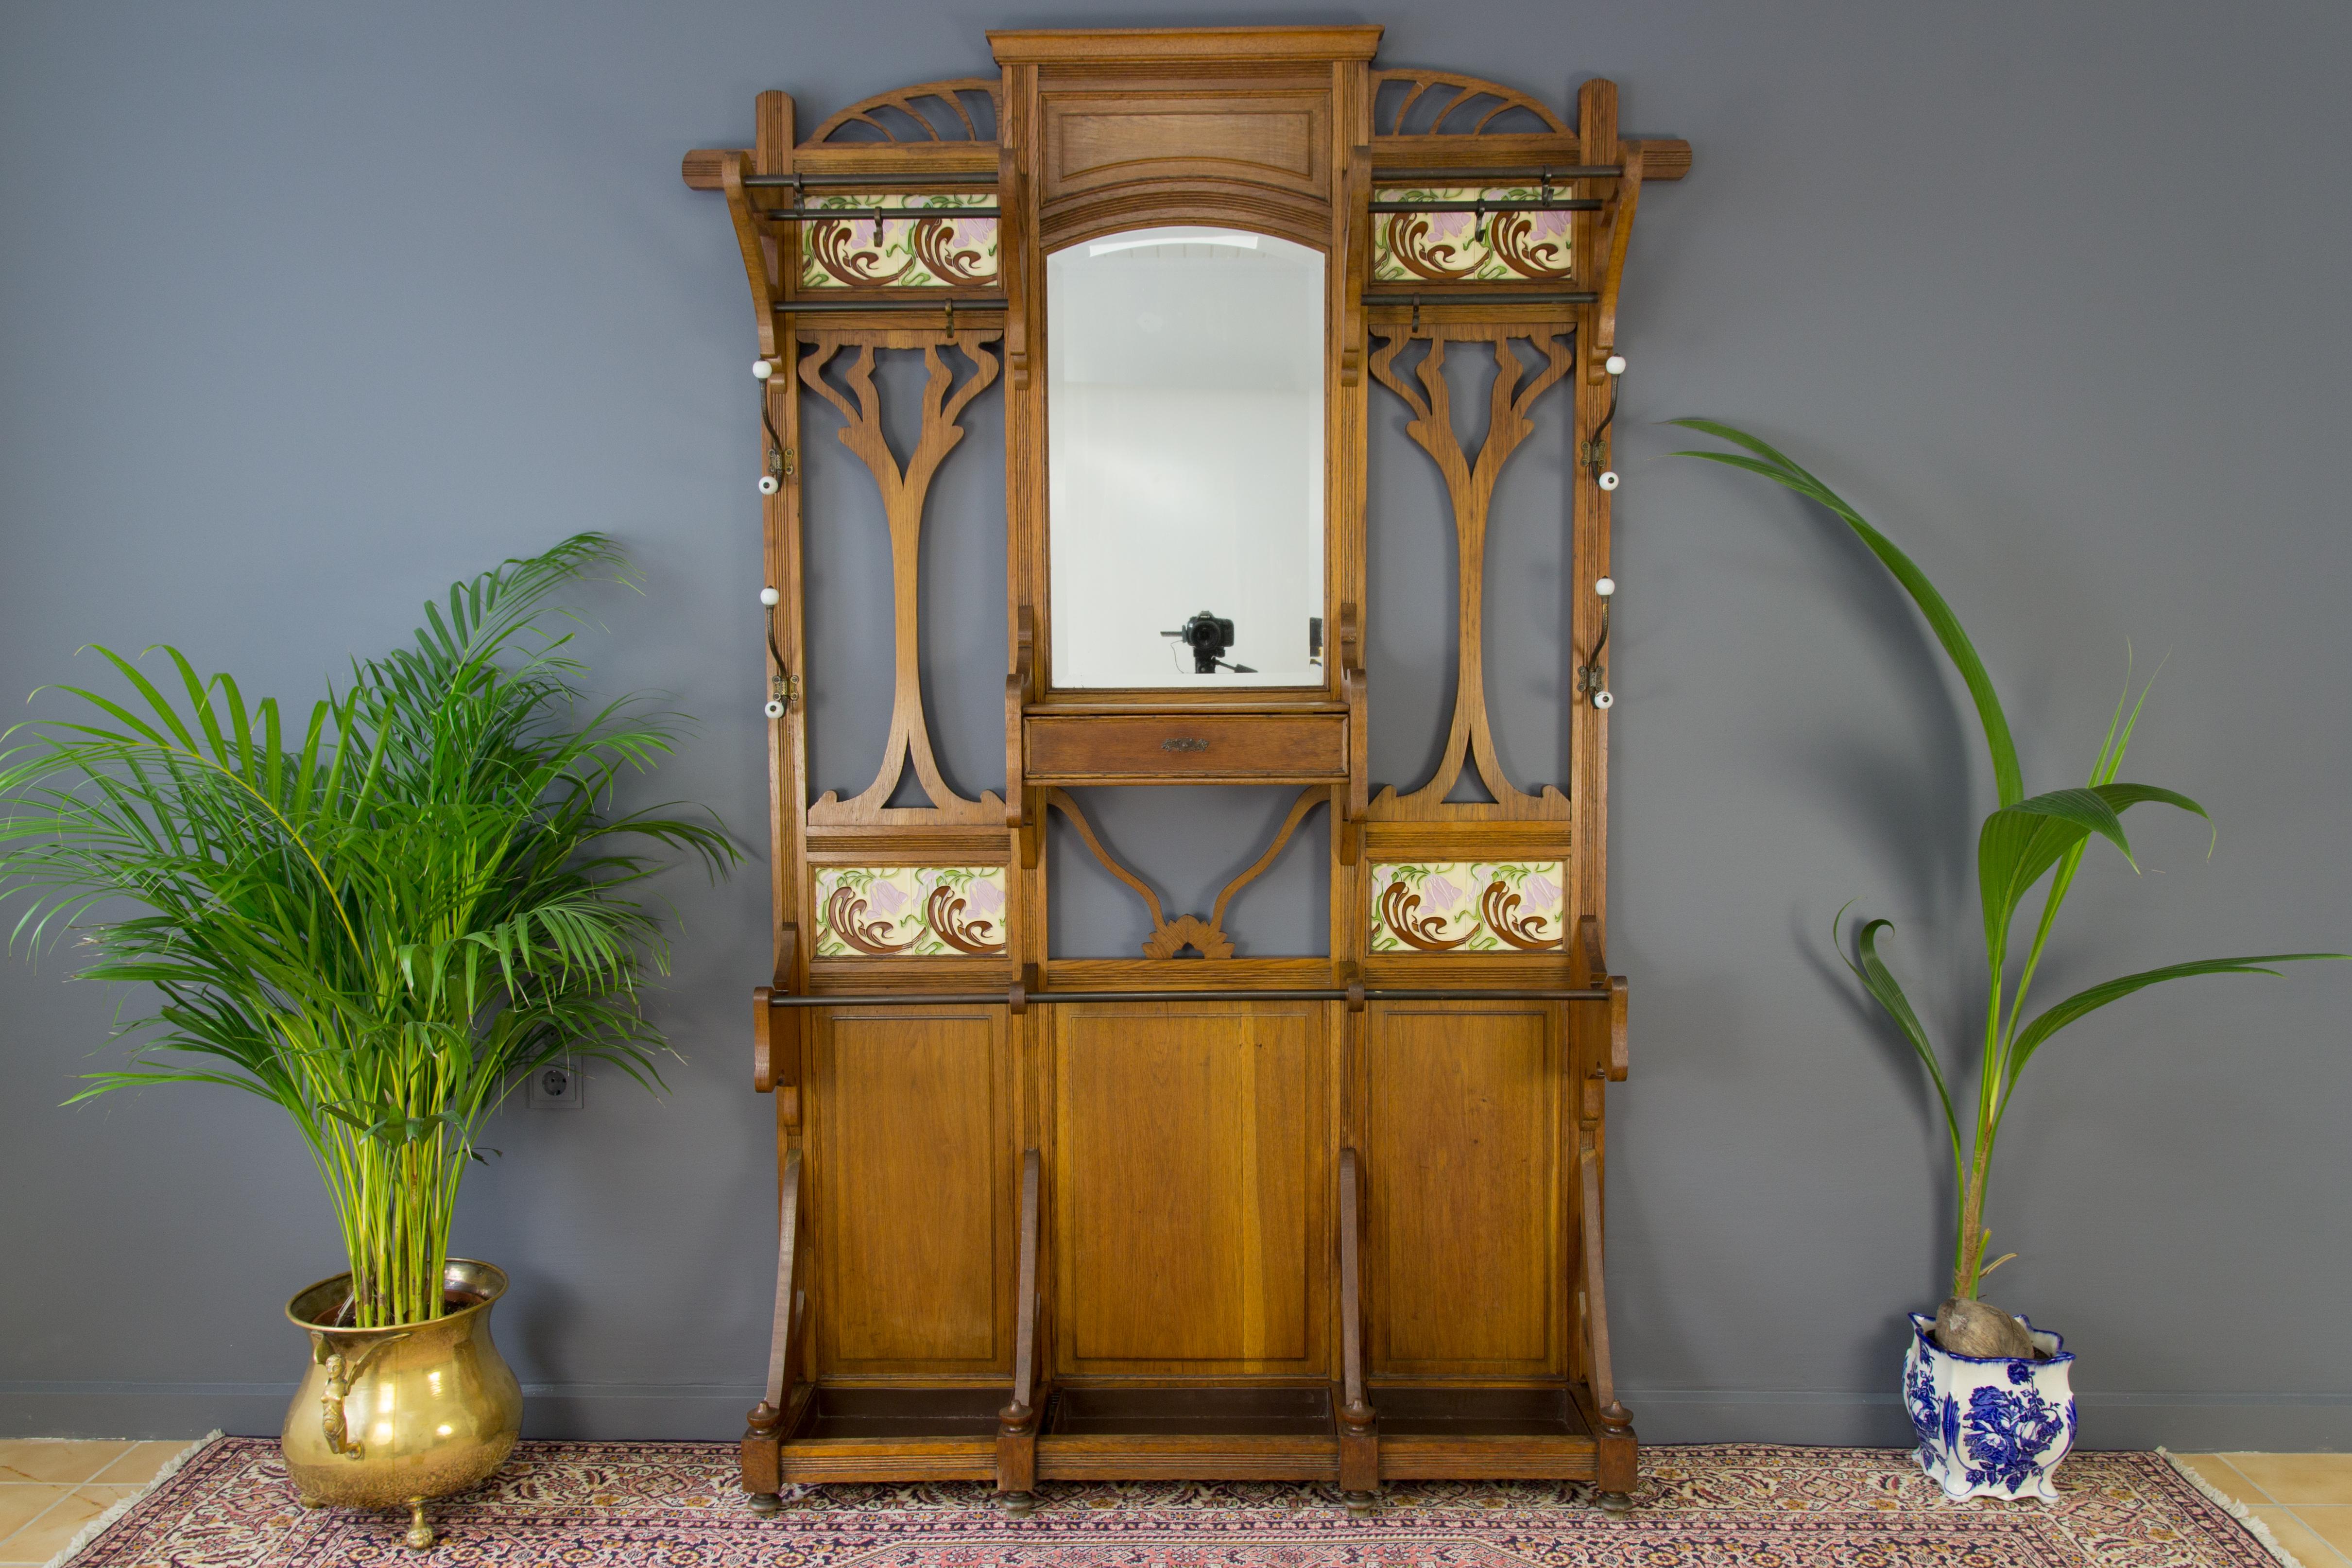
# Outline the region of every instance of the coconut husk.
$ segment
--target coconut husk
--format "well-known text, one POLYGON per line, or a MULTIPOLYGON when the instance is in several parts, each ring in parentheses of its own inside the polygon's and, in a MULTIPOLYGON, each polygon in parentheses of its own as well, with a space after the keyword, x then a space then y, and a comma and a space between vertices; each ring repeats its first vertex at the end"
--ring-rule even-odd
POLYGON ((1952 1298, 1944 1301, 1937 1313, 1935 1333, 1937 1342, 1949 1353, 1976 1358, 2032 1358, 2036 1352, 2022 1321, 1981 1300, 1952 1298))

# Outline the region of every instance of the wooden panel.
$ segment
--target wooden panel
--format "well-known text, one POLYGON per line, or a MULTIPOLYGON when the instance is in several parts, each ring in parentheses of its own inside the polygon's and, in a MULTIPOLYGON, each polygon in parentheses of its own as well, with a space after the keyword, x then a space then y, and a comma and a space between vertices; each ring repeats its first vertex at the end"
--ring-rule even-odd
POLYGON ((1028 720, 1026 773, 1030 784, 1168 781, 1193 783, 1343 782, 1347 775, 1347 718, 1340 714, 1300 715, 1172 714, 1149 717, 1038 717, 1028 720))
POLYGON ((905 1372, 971 1374, 1009 1368, 1011 1205, 1010 1064, 1000 1012, 924 1013, 862 1008, 831 1013, 819 1029, 812 1083, 815 1226, 821 1290, 814 1307, 824 1370, 830 1373, 905 1372))
POLYGON ((1071 1374, 1132 1373, 1172 1376, 1298 1374, 1323 1370, 1327 1131, 1319 1009, 1297 1004, 1161 1004, 1116 1007, 1071 1006, 1055 1009, 1055 1226, 1060 1365, 1071 1374))
POLYGON ((1045 104, 1045 197, 1048 201, 1127 181, 1158 178, 1224 178, 1267 184, 1307 195, 1323 195, 1328 189, 1328 93, 1249 96, 1208 93, 1062 96, 1045 104))
POLYGON ((1555 1010, 1537 1005, 1374 1005, 1366 1045, 1366 1137, 1363 1166, 1369 1190, 1367 1308, 1373 1373, 1420 1376, 1538 1375, 1558 1370, 1561 1346, 1556 1331, 1560 1268, 1559 1043, 1555 1010))

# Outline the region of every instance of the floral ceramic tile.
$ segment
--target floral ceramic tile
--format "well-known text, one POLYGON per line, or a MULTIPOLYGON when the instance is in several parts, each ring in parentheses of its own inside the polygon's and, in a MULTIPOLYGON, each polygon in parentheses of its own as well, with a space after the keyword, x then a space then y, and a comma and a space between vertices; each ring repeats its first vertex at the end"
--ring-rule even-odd
MULTIPOLYGON (((886 286, 895 288, 948 288, 992 283, 998 276, 998 223, 995 218, 898 217, 862 216, 834 220, 811 220, 804 225, 800 287, 809 289, 886 286)), ((995 198, 988 195, 866 194, 812 198, 811 206, 924 210, 991 205, 995 198)))
POLYGON ((814 957, 997 955, 1006 950, 1005 867, 820 867, 814 873, 818 918, 814 957))
POLYGON ((1462 202, 1461 209, 1375 215, 1373 280, 1380 282, 1432 282, 1559 280, 1572 273, 1572 214, 1565 211, 1477 213, 1475 202, 1530 202, 1543 199, 1539 185, 1381 188, 1373 196, 1377 202, 1462 202))
POLYGON ((1371 951, 1378 952, 1478 952, 1506 951, 1554 952, 1563 944, 1564 863, 1548 861, 1530 863, 1482 863, 1376 864, 1371 868, 1371 951))

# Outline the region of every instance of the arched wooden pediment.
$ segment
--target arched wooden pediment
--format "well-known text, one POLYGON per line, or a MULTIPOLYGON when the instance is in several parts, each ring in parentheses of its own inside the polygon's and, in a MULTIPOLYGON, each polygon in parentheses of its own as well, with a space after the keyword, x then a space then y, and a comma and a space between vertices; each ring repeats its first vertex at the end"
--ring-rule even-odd
POLYGON ((1539 129, 1558 136, 1570 133, 1565 122, 1547 106, 1533 98, 1492 81, 1454 73, 1408 68, 1372 71, 1374 134, 1381 136, 1489 133, 1496 121, 1518 110, 1539 124, 1505 123, 1493 133, 1522 132, 1539 129))
POLYGON ((989 142, 997 140, 999 79, 992 78, 969 78, 923 83, 870 97, 845 108, 822 123, 803 145, 865 141, 906 143, 956 142, 989 142), (839 134, 852 126, 864 126, 877 134, 868 137, 839 134), (974 99, 985 100, 985 127, 974 116, 974 99), (941 133, 960 130, 961 136, 941 133))

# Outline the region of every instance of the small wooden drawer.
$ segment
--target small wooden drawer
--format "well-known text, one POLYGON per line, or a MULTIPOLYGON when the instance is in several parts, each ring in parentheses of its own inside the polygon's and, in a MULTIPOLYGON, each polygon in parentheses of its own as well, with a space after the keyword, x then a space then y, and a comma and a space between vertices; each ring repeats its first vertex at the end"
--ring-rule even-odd
POLYGON ((1026 720, 1025 778, 1035 784, 1181 782, 1203 783, 1343 782, 1347 776, 1347 717, 1342 714, 1214 714, 1039 716, 1026 720))

